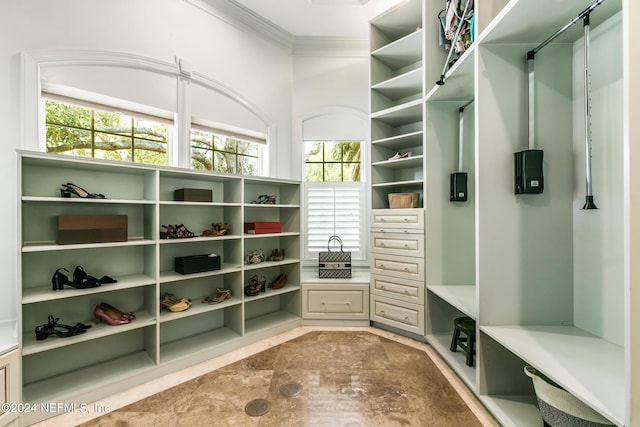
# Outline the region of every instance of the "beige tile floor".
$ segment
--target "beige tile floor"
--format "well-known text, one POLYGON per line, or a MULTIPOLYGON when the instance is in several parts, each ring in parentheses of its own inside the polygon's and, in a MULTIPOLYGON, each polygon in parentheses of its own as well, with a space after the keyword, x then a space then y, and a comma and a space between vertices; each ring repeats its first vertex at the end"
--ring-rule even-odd
POLYGON ((315 426, 375 427, 402 426, 465 427, 498 425, 472 394, 430 346, 377 328, 339 328, 302 327, 254 344, 96 402, 99 407, 108 407, 111 412, 82 414, 70 413, 44 421, 35 426, 50 427, 79 425, 94 426, 315 426), (269 413, 253 418, 245 413, 245 405, 253 399, 267 399, 271 405, 269 413), (285 398, 279 391, 280 385, 294 382, 302 386, 300 395, 285 398))

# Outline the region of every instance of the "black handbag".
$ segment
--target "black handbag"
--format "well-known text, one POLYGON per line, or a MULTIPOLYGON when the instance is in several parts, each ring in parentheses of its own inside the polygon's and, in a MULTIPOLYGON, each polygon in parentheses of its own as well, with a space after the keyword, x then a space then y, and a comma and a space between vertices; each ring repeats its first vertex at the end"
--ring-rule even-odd
POLYGON ((334 235, 329 238, 326 252, 324 251, 319 252, 319 278, 323 278, 332 279, 351 278, 351 252, 347 252, 343 251, 343 244, 341 239, 338 235, 334 235), (340 251, 331 251, 330 246, 332 241, 338 242, 340 245, 340 251))

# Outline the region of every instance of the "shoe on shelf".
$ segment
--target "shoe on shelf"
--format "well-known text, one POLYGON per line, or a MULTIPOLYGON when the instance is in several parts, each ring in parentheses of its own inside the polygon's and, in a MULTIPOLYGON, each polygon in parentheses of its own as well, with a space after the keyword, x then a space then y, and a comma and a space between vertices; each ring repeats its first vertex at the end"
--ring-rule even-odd
POLYGON ((124 320, 134 320, 136 316, 135 316, 134 312, 122 312, 118 309, 111 305, 107 303, 102 302, 98 305, 101 309, 109 314, 114 314, 117 319, 124 320))
POLYGON ((216 291, 215 295, 210 296, 206 297, 203 301, 203 303, 214 304, 220 303, 227 299, 231 298, 232 294, 230 289, 224 289, 218 288, 216 291))
POLYGON ((253 204, 268 204, 272 205, 276 204, 277 197, 276 195, 272 195, 264 194, 265 195, 260 195, 257 199, 251 202, 253 204))
POLYGON ((268 287, 274 289, 279 289, 283 287, 284 287, 287 282, 287 277, 285 274, 281 274, 276 277, 276 279, 269 284, 268 287))
POLYGON ((84 189, 72 183, 68 183, 60 185, 64 188, 60 188, 61 197, 65 198, 69 198, 73 195, 82 198, 93 198, 106 199, 106 196, 99 193, 90 193, 84 189))
POLYGON ((51 314, 48 317, 48 323, 39 326, 35 328, 36 340, 44 340, 49 336, 61 337, 61 338, 74 336, 87 331, 92 326, 81 323, 77 323, 73 326, 58 323, 59 318, 54 318, 51 314))
POLYGON ((259 294, 266 283, 266 278, 263 277, 259 278, 255 275, 251 277, 250 276, 248 285, 244 287, 244 292, 246 296, 255 296, 259 294))
POLYGON ((73 282, 68 284, 68 285, 78 289, 84 289, 102 286, 99 280, 93 276, 87 274, 82 266, 77 266, 74 271, 73 276, 73 282))
POLYGON ((164 231, 160 231, 160 238, 163 239, 188 238, 197 237, 199 236, 189 230, 182 224, 175 225, 161 225, 164 231))
POLYGON ((73 284, 65 274, 60 271, 63 270, 69 272, 66 268, 62 268, 58 268, 55 272, 52 277, 52 290, 56 291, 57 290, 62 290, 65 284, 70 286, 73 284))
POLYGON ((264 262, 264 255, 262 250, 258 249, 251 252, 246 256, 245 260, 245 264, 257 264, 263 262, 264 262))
POLYGON ((269 257, 266 259, 269 261, 283 261, 285 257, 285 250, 283 249, 274 249, 271 253, 269 257))
POLYGON ((108 325, 115 326, 131 323, 132 319, 131 317, 125 315, 117 309, 113 310, 107 305, 101 303, 94 308, 94 316, 96 320, 96 323, 100 323, 103 319, 108 325))
POLYGON ((184 311, 191 307, 192 301, 187 298, 177 298, 174 294, 168 293, 164 293, 160 301, 161 309, 166 309, 172 312, 179 312, 184 311))
POLYGON ((213 228, 204 230, 202 233, 203 236, 221 236, 226 235, 230 228, 228 223, 211 223, 212 227, 213 228))
POLYGON ((402 154, 400 152, 396 152, 396 154, 388 159, 389 160, 395 160, 407 158, 412 156, 414 154, 410 151, 409 151, 402 154))

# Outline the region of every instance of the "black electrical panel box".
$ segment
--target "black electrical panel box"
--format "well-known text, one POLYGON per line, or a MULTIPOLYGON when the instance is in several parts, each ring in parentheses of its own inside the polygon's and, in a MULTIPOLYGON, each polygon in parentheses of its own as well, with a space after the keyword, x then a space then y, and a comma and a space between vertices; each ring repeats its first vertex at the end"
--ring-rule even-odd
POLYGON ((467 201, 467 172, 455 172, 450 174, 450 201, 467 201))
POLYGON ((538 149, 529 149, 514 153, 514 174, 515 194, 538 194, 543 192, 544 188, 543 165, 543 151, 538 149))

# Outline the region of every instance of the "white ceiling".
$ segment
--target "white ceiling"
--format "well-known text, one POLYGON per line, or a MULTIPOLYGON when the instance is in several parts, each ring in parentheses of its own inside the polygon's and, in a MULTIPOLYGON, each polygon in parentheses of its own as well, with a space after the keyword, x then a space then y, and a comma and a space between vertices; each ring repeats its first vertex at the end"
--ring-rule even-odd
POLYGON ((235 3, 274 25, 294 37, 322 37, 355 38, 364 39, 368 37, 368 22, 374 17, 402 0, 230 0, 231 3, 235 3))

